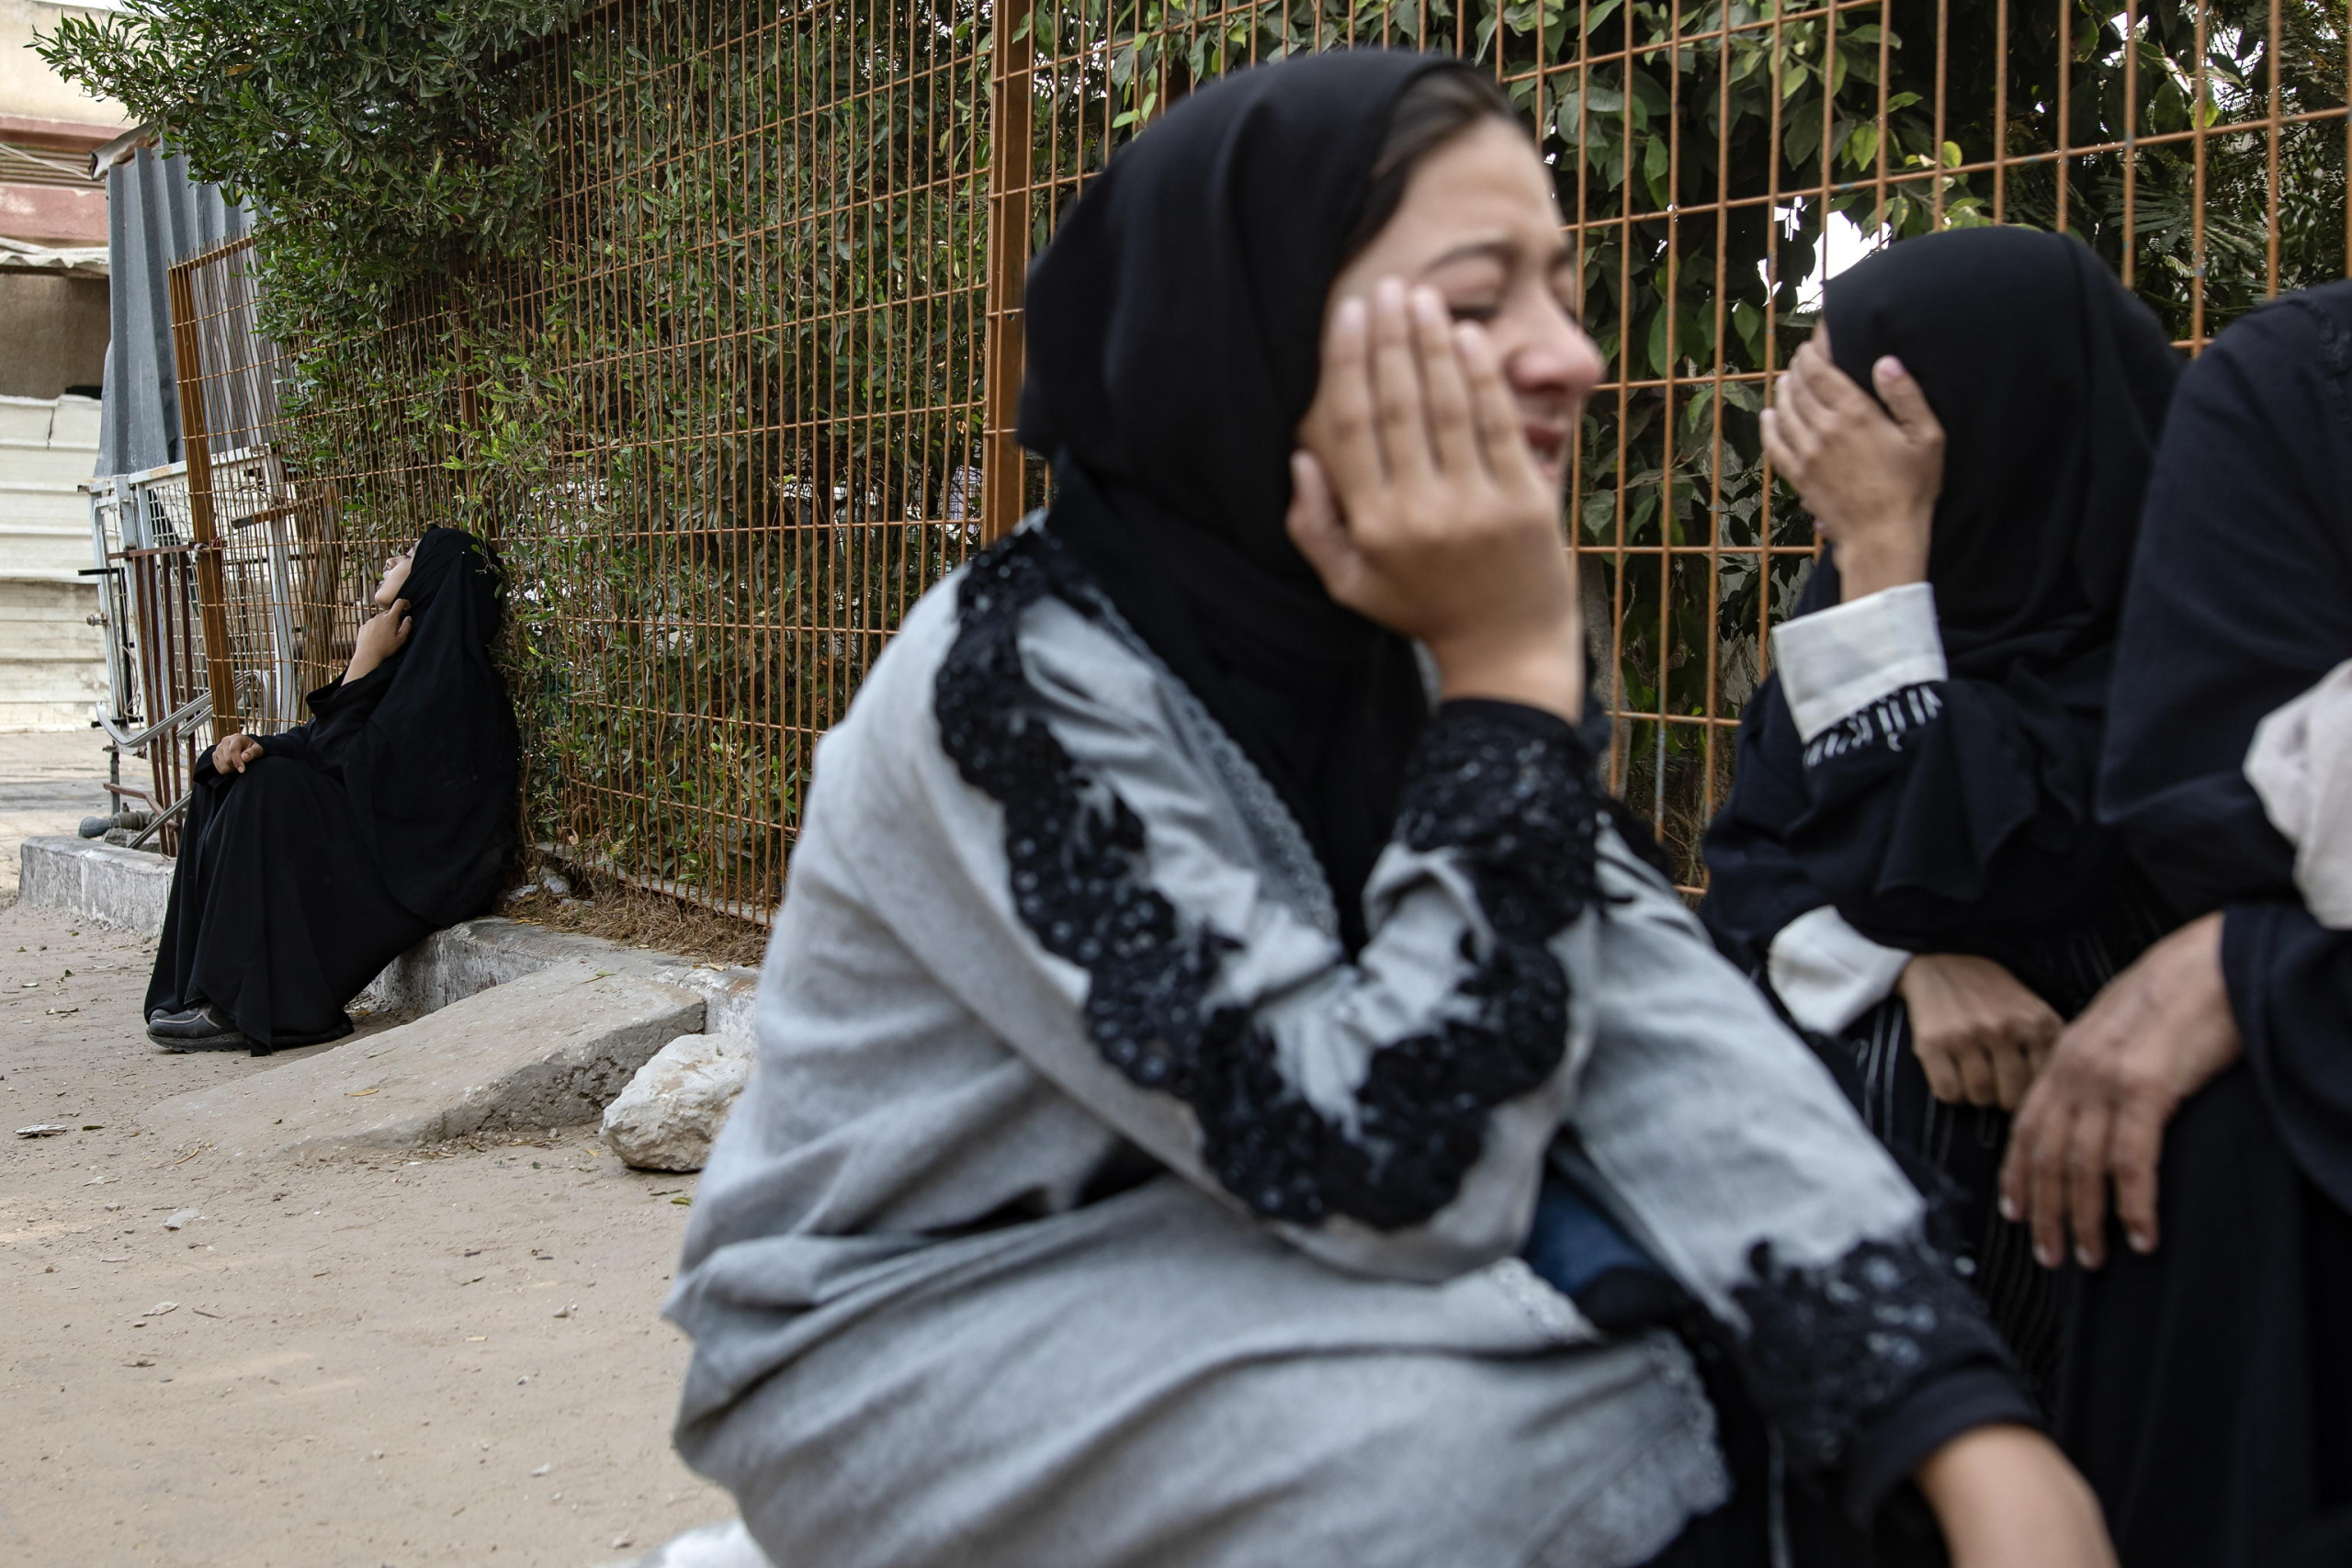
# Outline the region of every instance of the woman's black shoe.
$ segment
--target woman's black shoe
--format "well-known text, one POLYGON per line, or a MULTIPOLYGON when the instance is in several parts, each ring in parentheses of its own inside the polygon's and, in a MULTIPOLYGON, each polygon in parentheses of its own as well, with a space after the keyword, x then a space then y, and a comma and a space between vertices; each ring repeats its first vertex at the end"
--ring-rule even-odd
POLYGON ((249 1043, 232 1021, 208 1003, 173 1012, 159 1012, 149 1019, 147 1032, 150 1039, 168 1052, 182 1052, 244 1049, 249 1043))

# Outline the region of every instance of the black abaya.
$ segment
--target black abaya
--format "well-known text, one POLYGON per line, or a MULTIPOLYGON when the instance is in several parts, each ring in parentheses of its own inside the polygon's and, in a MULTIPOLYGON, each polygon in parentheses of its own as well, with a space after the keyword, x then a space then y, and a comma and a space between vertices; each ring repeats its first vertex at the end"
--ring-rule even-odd
MULTIPOLYGON (((2181 1108, 2167 1129, 2159 1197, 2159 1252, 2143 1258, 2111 1236, 2105 1269, 2075 1275, 2077 1321, 2057 1411, 2061 1438, 2100 1497, 2124 1568, 2269 1568, 2328 1532, 2352 1532, 2352 1216, 2321 1191, 2290 1159, 2252 1075, 2243 1066, 2228 1072, 2181 1108)), ((2352 1557, 2311 1558, 2340 1565, 2352 1557)))
POLYGON ((2222 970, 2246 1059, 2184 1105, 2166 1126, 2160 1176, 2160 1248, 2145 1258, 2112 1239, 2109 1268, 2085 1281, 2060 1411, 2060 1432, 2102 1498, 2125 1568, 2228 1568, 2352 1562, 2352 934, 2320 927, 2294 886, 2292 849, 2268 821, 2243 768, 2256 723, 2352 654, 2352 282, 2287 296, 2225 331, 2185 378, 2160 454, 2124 621, 2100 805, 2181 919, 2222 910, 2222 970))
POLYGON ((343 1007, 388 963, 435 928, 394 900, 362 839, 340 766, 350 739, 382 697, 392 673, 387 666, 345 689, 340 682, 311 694, 312 724, 264 740, 265 753, 242 773, 218 774, 209 752, 199 761, 146 1009, 150 1017, 208 1001, 226 1013, 257 1049, 278 1049, 338 1038, 351 1030, 343 1007))
MULTIPOLYGON (((1971 953, 1998 962, 2063 1016, 2070 1016, 2169 925, 2114 836, 2097 824, 2093 801, 2119 612, 2154 446, 2179 367, 2160 326, 2086 248, 2065 236, 1992 228, 1956 231, 1894 245, 1830 281, 1826 303, 1839 367, 1864 387, 1880 355, 1898 355, 1946 427, 1946 460, 1927 566, 1948 678, 1895 690, 1804 742, 1777 673, 1761 687, 1742 718, 1733 792, 1704 841, 1711 883, 1701 916, 1728 957, 1761 976, 1775 936, 1795 918, 1826 904, 1871 942, 1916 953, 1971 953)), ((2058 1328, 2053 1282, 2031 1260, 2030 1238, 1994 1208, 2008 1114, 1936 1100, 1915 1055, 1905 1004, 1888 997, 1822 1044, 1872 1130, 1945 1207, 1944 1224, 2020 1359, 2046 1383, 2057 1367, 2058 1328)), ((1838 604, 1843 584, 1826 556, 1800 600, 1799 617, 1838 604)))
POLYGON ((413 623, 409 643, 372 671, 311 694, 311 722, 258 740, 264 752, 241 773, 217 773, 209 750, 198 761, 146 1009, 149 1018, 207 1003, 227 1015, 257 1053, 338 1038, 351 1029, 343 1009, 383 966, 434 930, 481 910, 493 893, 514 843, 515 745, 513 719, 486 648, 498 625, 492 569, 469 535, 435 527, 419 544, 404 590, 413 623))

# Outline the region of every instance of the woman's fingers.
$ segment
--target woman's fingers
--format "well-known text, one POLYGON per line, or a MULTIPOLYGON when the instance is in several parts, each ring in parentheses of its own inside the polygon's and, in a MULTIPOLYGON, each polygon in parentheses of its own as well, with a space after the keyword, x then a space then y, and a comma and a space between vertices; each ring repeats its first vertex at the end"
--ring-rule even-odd
POLYGON ((2052 1114, 2038 1129, 2028 1156, 2026 1194, 2022 1209, 2031 1226, 2037 1259, 2046 1268, 2055 1268, 2063 1261, 2066 1204, 2066 1162, 2080 1107, 2063 1101, 2051 1107, 2052 1114))
POLYGON ((1374 423, 1371 381, 1369 310, 1363 299, 1350 298, 1338 306, 1325 341, 1317 434, 1333 468, 1327 475, 1318 470, 1340 498, 1348 498, 1385 482, 1385 472, 1374 423))
POLYGON ((2114 1183, 2116 1213, 2133 1251, 2143 1254, 2154 1251, 2158 1238, 2159 1169, 2166 1112, 2146 1101, 2132 1099, 2119 1108, 2111 1138, 2109 1159, 2114 1183))
POLYGON ((1376 432, 1389 480, 1408 490, 1425 487, 1433 473, 1424 393, 1407 310, 1404 285, 1392 277, 1377 285, 1371 312, 1372 386, 1376 432))
POLYGON ((1802 347, 1775 386, 1774 406, 1782 412, 1783 422, 1796 427, 1786 433, 1791 440, 1819 439, 1828 424, 1831 414, 1816 385, 1818 355, 1810 344, 1802 347))
POLYGON ((1426 405, 1428 431, 1436 468, 1458 480, 1480 475, 1486 466, 1474 417, 1465 366, 1458 348, 1444 301, 1434 289, 1415 288, 1410 300, 1414 341, 1426 405))
POLYGON ((1883 412, 1863 389, 1838 366, 1825 347, 1807 345, 1814 348, 1806 374, 1806 390, 1830 416, 1842 421, 1884 417, 1883 412))
POLYGON ((2113 1120, 2112 1109, 2104 1101, 2093 1101, 2079 1108, 2074 1122, 2073 1134, 2065 1160, 2068 1216, 2074 1236, 2075 1258, 2086 1268, 2097 1269, 2103 1263, 2109 1162, 2113 1120))
POLYGON ((1765 457, 1776 474, 1802 489, 1805 467, 1804 459, 1788 442, 1775 410, 1767 407, 1760 415, 1761 432, 1765 457))
POLYGON ((1321 463, 1313 454, 1301 449, 1292 454, 1293 499, 1285 519, 1288 535, 1336 600, 1347 601, 1342 591, 1360 569, 1360 557, 1348 536, 1321 463))
POLYGON ((1882 356, 1872 367, 1872 380, 1878 393, 1897 424, 1916 442, 1931 441, 1939 445, 1943 438, 1943 431, 1917 382, 1894 355, 1882 356))
POLYGON ((2055 1102, 2047 1080, 2038 1081, 2013 1119, 2008 1142, 1996 1182, 1998 1210, 2003 1218, 2013 1223, 2020 1222, 2030 1214, 2031 1158, 2044 1124, 2055 1102))
POLYGON ((2013 1043, 2002 1043, 1992 1052, 1992 1065, 1996 1077, 1996 1103, 2004 1110, 2013 1111, 2021 1102, 2033 1078, 2033 1065, 2027 1049, 2013 1043))
POLYGON ((1950 1050, 1940 1042, 1932 1042, 1919 1034, 1915 1028, 1914 1051, 1934 1098, 1944 1103, 1956 1104, 1964 1102, 1966 1096, 1964 1080, 1950 1050))
POLYGON ((1997 1077, 1989 1043, 1980 1035, 1969 1041, 1957 1054, 1957 1065, 1963 1086, 1966 1102, 1978 1107, 1991 1107, 1998 1102, 1997 1077))
POLYGON ((1544 483, 1530 448, 1516 399, 1508 386, 1500 362, 1486 332, 1476 324, 1465 322, 1453 327, 1453 340, 1469 390, 1477 440, 1487 471, 1507 487, 1544 483))

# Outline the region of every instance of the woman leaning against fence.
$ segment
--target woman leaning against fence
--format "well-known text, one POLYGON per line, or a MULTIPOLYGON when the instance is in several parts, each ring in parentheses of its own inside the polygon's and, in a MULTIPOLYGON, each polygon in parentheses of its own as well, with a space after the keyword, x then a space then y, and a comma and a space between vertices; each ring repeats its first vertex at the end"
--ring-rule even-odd
POLYGON ((752 1532, 780 1563, 917 1564, 1763 1564, 1773 1517, 1799 1521, 1798 1562, 1861 1562, 1883 1501, 1916 1474, 1963 1564, 2110 1562, 2088 1494, 2040 1435, 1973 1298, 1920 1236, 1920 1202, 1814 1062, 1610 822, 1579 729, 1585 650, 1558 521, 1566 443, 1600 361, 1564 302, 1574 283, 1546 170, 1499 96, 1463 66, 1363 51, 1254 69, 1198 92, 1115 158, 1079 202, 1029 281, 1023 441, 1057 457, 1053 506, 922 601, 826 740, 758 1003, 760 1065, 706 1172, 671 1313, 695 1340, 677 1436, 688 1462, 733 1489, 752 1532), (1589 1274, 1569 1231, 1690 1303, 1687 1342, 1638 1312, 1556 1291, 1516 1255, 1532 1239, 1551 1276, 1589 1274), (1548 1167, 1588 1201, 1531 1239, 1548 1167), (1802 1480, 1770 1495, 1768 1450, 1802 1480))
POLYGON ((1997 1175, 2013 1111, 2062 1025, 2171 924, 2093 806, 2120 604, 2155 440, 2180 365, 2155 317, 2072 238, 2019 229, 1973 229, 1907 241, 1863 261, 1828 283, 1823 332, 1797 354, 1768 414, 1767 448, 1831 543, 1791 620, 1775 632, 1776 670, 1743 717, 1733 793, 1705 841, 1711 885, 1700 913, 1725 952, 1763 981, 1792 1021, 1819 1039, 1871 1126, 1944 1205, 1995 1318, 2047 1394, 2061 1340, 2059 1290, 2027 1231, 1998 1213, 1997 1175))
POLYGON ((517 739, 510 706, 488 649, 500 624, 494 569, 482 547, 468 533, 435 526, 412 549, 389 560, 345 673, 309 697, 312 721, 271 736, 229 735, 199 760, 146 1008, 150 1036, 168 1051, 250 1048, 255 1054, 340 1038, 352 1029, 343 1009, 387 963, 433 931, 482 911, 505 873, 514 844, 517 739))

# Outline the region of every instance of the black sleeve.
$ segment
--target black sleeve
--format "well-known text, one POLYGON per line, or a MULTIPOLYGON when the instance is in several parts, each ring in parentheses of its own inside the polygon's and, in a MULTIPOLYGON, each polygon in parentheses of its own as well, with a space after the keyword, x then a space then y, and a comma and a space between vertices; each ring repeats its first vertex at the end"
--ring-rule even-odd
POLYGON ((2136 858, 2185 919, 2244 899, 2293 898, 2291 846, 2272 827, 2243 769, 2257 722, 2312 685, 2352 651, 2352 533, 2344 521, 2352 472, 2343 403, 2352 349, 2334 317, 2292 296, 2235 322, 2185 374, 2165 423, 2123 617, 2112 711, 2100 782, 2101 814, 2122 829, 2136 858), (2313 429, 2313 410, 2331 415, 2327 427, 2313 429))
POLYGON ((1750 1334, 1736 1357, 1758 1411, 1779 1430, 1792 1471, 1833 1484, 1850 1519, 1866 1526, 1894 1490, 1936 1449, 1966 1430, 1991 1424, 2041 1425, 2037 1408, 2020 1385, 2012 1358, 1971 1290, 1939 1251, 1914 1240, 1866 1242, 1831 1263, 1798 1268, 1779 1265, 1765 1252, 1756 1258, 1757 1282, 1735 1292, 1750 1319, 1750 1334))
POLYGON ((394 668, 390 661, 355 681, 347 682, 339 677, 308 694, 307 705, 314 715, 311 722, 260 739, 266 756, 297 758, 339 773, 345 750, 388 691, 394 668))
POLYGON ((1698 914, 1720 952, 1750 976, 1764 973, 1773 939, 1794 919, 1831 901, 1813 881, 1785 840, 1788 826, 1805 812, 1810 800, 1802 767, 1776 765, 1801 755, 1796 733, 1776 675, 1766 680, 1749 702, 1738 732, 1732 791, 1703 839, 1703 854, 1709 883, 1698 914))
POLYGON ((2233 324, 2185 375, 2166 423, 2124 616, 2113 713, 2101 777, 2101 808, 2183 919, 2223 908, 2222 963, 2232 1005, 2256 1083, 2300 1167, 2339 1202, 2352 1207, 2352 935, 2319 926, 2293 882, 2294 849, 2273 827, 2243 769, 2256 725, 2352 654, 2352 334, 2346 308, 2352 283, 2283 298, 2233 324))
POLYGON ((2222 964, 2231 1003, 2250 1063, 2267 1103, 2299 1166, 2338 1203, 2352 1210, 2352 933, 2324 928, 2300 902, 2271 900, 2231 905, 2223 917, 2222 964))
POLYGON ((2045 1425, 2040 1410, 2011 1372, 1989 1360, 1960 1365, 1923 1382, 1883 1413, 1854 1440, 1839 1491, 1845 1512, 1858 1523, 1867 1523, 1927 1459, 1946 1443, 1969 1431, 1993 1425, 2015 1425, 2041 1430, 2045 1425))
POLYGON ((1919 683, 1891 693, 1815 736, 1804 748, 1807 803, 1788 829, 1787 844, 1798 866, 1858 931, 1889 945, 1930 952, 1964 932, 1991 926, 2042 924, 2077 911, 2112 886, 2121 850, 2094 819, 2093 797, 2108 659, 2103 650, 2046 679, 2020 671, 2000 682, 1962 678, 1919 683))

